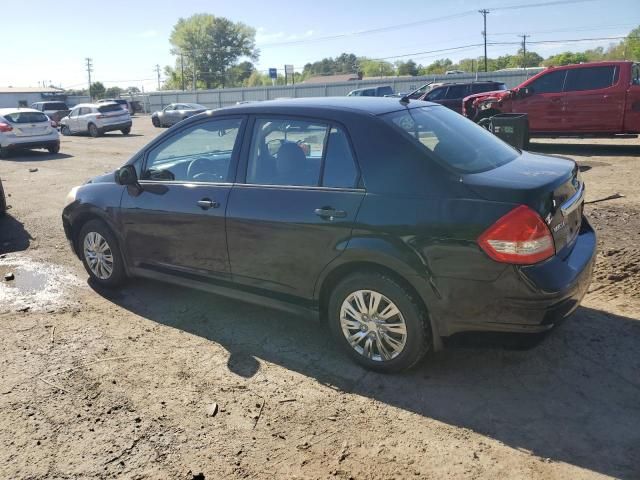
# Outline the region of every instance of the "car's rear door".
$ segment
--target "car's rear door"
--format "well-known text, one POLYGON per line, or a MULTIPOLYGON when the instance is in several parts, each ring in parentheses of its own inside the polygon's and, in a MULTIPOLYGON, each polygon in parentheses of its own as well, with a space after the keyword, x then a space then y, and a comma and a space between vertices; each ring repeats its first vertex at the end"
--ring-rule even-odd
POLYGON ((121 203, 121 214, 126 252, 130 266, 177 275, 199 275, 203 277, 229 274, 229 267, 225 226, 225 213, 237 162, 239 148, 246 118, 239 116, 204 119, 179 129, 172 135, 154 144, 146 151, 139 167, 141 191, 130 188, 124 192, 121 203))
POLYGON ((439 103, 459 113, 463 112, 462 111, 462 102, 463 98, 469 95, 469 85, 451 85, 448 89, 444 100, 440 101, 439 103))
POLYGON ((250 287, 275 292, 287 298, 311 298, 315 282, 322 269, 344 249, 351 236, 352 227, 364 194, 355 158, 345 128, 327 121, 266 115, 255 118, 250 142, 245 142, 238 180, 231 193, 227 213, 227 231, 231 268, 234 282, 250 287))
POLYGON ((613 65, 608 66, 601 66, 585 67, 568 69, 564 90, 564 106, 566 131, 575 132, 612 133, 621 132, 623 123, 625 104, 626 89, 619 86, 620 78, 620 67, 613 65))

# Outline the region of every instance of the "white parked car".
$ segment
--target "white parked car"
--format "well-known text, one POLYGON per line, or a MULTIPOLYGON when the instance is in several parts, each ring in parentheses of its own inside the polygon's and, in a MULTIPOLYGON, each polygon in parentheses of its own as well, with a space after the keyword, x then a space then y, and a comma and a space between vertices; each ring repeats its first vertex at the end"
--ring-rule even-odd
POLYGON ((23 108, 2 108, 0 111, 0 158, 6 158, 13 150, 40 148, 44 148, 53 154, 58 153, 60 149, 60 143, 58 131, 53 125, 52 121, 43 113, 35 109, 23 108))
POLYGON ((123 135, 128 135, 131 130, 132 122, 129 112, 116 103, 103 103, 101 104, 80 104, 75 106, 68 115, 59 122, 61 126, 61 131, 63 135, 69 135, 79 133, 88 133, 93 137, 98 137, 106 132, 120 130, 123 135))
POLYGON ((68 115, 70 110, 64 102, 60 101, 44 101, 31 104, 31 108, 41 111, 56 123, 60 121, 60 119, 68 115))

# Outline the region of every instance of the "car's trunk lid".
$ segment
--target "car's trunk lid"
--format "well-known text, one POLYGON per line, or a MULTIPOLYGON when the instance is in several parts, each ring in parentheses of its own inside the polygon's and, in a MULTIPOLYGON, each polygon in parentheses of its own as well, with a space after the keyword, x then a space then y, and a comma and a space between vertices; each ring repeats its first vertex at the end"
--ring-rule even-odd
POLYGON ((539 213, 551 231, 557 252, 573 241, 580 229, 582 218, 584 185, 580 178, 577 163, 571 159, 545 156, 523 152, 518 158, 499 167, 485 172, 464 175, 462 181, 473 191, 481 197, 487 200, 528 206, 539 213))

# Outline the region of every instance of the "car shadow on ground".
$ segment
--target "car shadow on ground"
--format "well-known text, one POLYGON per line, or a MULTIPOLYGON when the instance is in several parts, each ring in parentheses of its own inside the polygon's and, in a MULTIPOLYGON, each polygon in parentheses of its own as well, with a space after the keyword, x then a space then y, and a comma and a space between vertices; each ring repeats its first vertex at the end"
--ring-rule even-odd
POLYGON ((3 216, 0 216, 0 254, 4 254, 14 252, 27 250, 33 238, 24 227, 24 225, 11 215, 8 213, 3 216))
POLYGON ((223 346, 230 354, 227 365, 230 371, 247 378, 259 373, 263 360, 303 374, 325 384, 458 427, 463 427, 499 441, 512 448, 529 451, 550 461, 561 461, 586 469, 620 478, 638 478, 640 459, 637 448, 640 443, 640 358, 640 321, 583 307, 546 336, 523 341, 510 335, 472 334, 459 335, 449 340, 444 351, 429 355, 417 368, 403 374, 385 375, 368 372, 355 365, 336 348, 327 328, 317 322, 203 293, 149 281, 132 280, 125 289, 115 292, 97 291, 116 304, 151 321, 184 331, 223 346))
POLYGON ((66 154, 62 152, 55 154, 48 153, 47 151, 29 150, 20 151, 12 152, 9 157, 3 160, 9 161, 20 162, 46 161, 55 160, 65 159, 74 157, 72 155, 66 154))
MULTIPOLYGON (((528 149, 531 152, 548 154, 565 155, 572 155, 590 157, 614 157, 619 156, 636 157, 640 157, 640 148, 635 144, 621 144, 617 145, 605 144, 590 144, 584 143, 576 144, 564 143, 566 144, 552 143, 537 143, 533 139, 528 149)), ((619 140, 623 142, 626 140, 619 140)))

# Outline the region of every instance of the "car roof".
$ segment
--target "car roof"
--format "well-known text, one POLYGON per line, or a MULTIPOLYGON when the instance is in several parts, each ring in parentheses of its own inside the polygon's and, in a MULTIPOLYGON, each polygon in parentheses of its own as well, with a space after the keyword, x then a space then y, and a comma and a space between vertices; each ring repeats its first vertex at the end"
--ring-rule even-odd
POLYGON ((95 104, 89 103, 84 103, 73 105, 75 106, 71 108, 83 107, 87 108, 97 108, 102 107, 106 105, 119 105, 115 102, 109 101, 108 102, 96 103, 95 104))
POLYGON ((0 116, 3 115, 20 112, 28 112, 43 113, 40 111, 35 109, 29 108, 21 108, 17 107, 15 108, 0 108, 0 116))
POLYGON ((398 98, 386 97, 313 97, 264 101, 253 103, 234 105, 217 110, 217 112, 227 112, 252 114, 269 113, 304 115, 306 113, 311 114, 334 113, 342 111, 348 111, 362 114, 379 115, 408 108, 414 108, 429 105, 426 101, 419 104, 402 104, 398 98))

